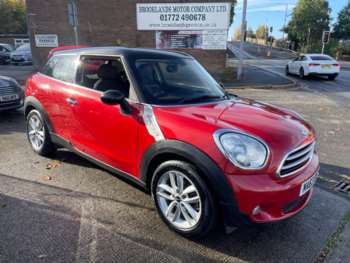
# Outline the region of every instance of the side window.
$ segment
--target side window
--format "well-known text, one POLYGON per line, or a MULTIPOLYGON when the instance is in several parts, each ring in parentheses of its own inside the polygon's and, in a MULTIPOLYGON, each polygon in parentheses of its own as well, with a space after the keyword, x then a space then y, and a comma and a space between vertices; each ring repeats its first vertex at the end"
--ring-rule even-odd
POLYGON ((75 63, 75 56, 70 55, 64 56, 66 55, 60 55, 62 56, 57 56, 57 60, 55 65, 54 65, 52 73, 52 77, 59 80, 72 83, 75 83, 76 70, 75 63))
POLYGON ((78 73, 77 82, 81 86, 92 89, 102 92, 109 90, 118 90, 124 94, 128 99, 129 95, 130 83, 128 79, 127 75, 122 62, 120 58, 115 58, 95 57, 85 56, 81 58, 80 68, 78 73))
POLYGON ((53 77, 53 70, 57 62, 57 57, 52 57, 46 64, 41 71, 41 73, 50 77, 53 77))

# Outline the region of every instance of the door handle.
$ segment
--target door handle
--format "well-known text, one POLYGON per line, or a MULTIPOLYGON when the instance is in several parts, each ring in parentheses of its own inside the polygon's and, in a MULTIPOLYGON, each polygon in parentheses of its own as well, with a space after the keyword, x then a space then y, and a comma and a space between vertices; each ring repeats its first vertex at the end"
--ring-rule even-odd
POLYGON ((76 99, 72 98, 67 98, 66 101, 68 104, 73 105, 78 105, 78 103, 76 99))

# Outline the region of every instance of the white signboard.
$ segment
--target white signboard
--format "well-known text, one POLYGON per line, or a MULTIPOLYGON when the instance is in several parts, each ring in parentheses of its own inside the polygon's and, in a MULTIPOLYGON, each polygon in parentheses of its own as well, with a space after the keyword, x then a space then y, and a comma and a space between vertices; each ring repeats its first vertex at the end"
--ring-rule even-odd
POLYGON ((227 30, 210 30, 206 31, 203 31, 203 40, 202 49, 213 50, 226 50, 227 48, 227 30))
POLYGON ((36 33, 35 38, 36 47, 50 47, 55 48, 53 47, 58 47, 58 36, 55 34, 37 34, 36 33))
POLYGON ((151 4, 136 4, 137 12, 137 29, 140 30, 203 30, 219 29, 228 29, 229 25, 229 20, 231 5, 230 3, 158 3, 160 4, 153 3, 151 4))
POLYGON ((219 50, 226 50, 227 46, 227 30, 216 30, 194 31, 181 31, 156 31, 156 49, 196 49, 219 50))

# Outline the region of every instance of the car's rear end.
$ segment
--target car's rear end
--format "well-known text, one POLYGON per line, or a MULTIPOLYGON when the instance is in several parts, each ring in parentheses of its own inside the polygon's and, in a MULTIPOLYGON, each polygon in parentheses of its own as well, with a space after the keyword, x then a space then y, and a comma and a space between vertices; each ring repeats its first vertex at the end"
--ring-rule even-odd
POLYGON ((328 76, 332 78, 333 77, 335 78, 340 72, 340 65, 337 61, 332 58, 328 56, 322 55, 311 55, 309 56, 310 58, 308 64, 308 75, 319 75, 328 76))

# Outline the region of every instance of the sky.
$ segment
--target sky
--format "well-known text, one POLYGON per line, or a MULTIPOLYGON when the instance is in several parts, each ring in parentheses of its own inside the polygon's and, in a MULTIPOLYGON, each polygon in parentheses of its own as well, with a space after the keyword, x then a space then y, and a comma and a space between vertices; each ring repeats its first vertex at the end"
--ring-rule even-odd
MULTIPOLYGON (((272 35, 277 38, 281 38, 283 33, 279 30, 283 27, 287 4, 288 8, 287 24, 293 9, 298 1, 299 0, 247 0, 248 4, 247 15, 248 28, 251 27, 255 31, 257 27, 261 24, 266 24, 273 27, 273 31, 272 35)), ((243 0, 239 0, 235 9, 235 16, 233 24, 230 29, 229 36, 231 36, 236 29, 240 27, 242 16, 242 12, 243 0)), ((347 4, 348 0, 329 0, 329 3, 332 10, 331 17, 333 18, 332 25, 336 20, 338 12, 347 4)))

